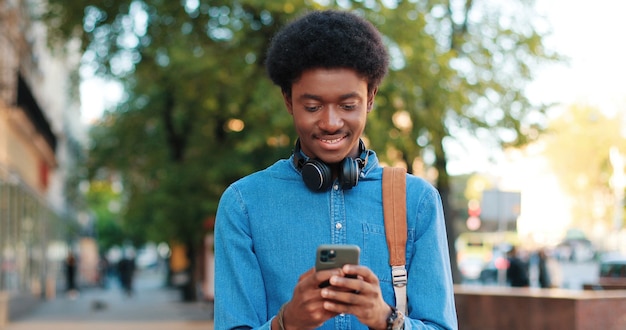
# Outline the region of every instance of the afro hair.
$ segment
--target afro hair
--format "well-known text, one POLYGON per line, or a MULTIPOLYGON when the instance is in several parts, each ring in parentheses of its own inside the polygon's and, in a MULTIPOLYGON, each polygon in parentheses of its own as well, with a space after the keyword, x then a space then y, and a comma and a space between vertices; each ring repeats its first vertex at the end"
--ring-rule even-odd
POLYGON ((269 47, 266 60, 266 69, 271 80, 280 87, 283 92, 290 96, 292 85, 301 75, 306 70, 314 68, 348 68, 353 69, 368 82, 368 91, 378 87, 388 70, 389 58, 386 48, 383 43, 381 34, 370 22, 355 14, 345 11, 327 10, 310 12, 286 25, 274 36, 269 47))

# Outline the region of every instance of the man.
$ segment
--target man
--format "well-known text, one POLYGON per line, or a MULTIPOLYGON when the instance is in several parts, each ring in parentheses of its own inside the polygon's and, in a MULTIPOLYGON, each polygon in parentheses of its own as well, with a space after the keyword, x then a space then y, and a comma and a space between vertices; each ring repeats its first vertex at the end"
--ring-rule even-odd
POLYGON ((528 272, 528 267, 526 263, 519 257, 517 248, 514 245, 507 253, 509 264, 506 273, 507 280, 511 287, 528 287, 530 283, 528 272))
POLYGON ((292 116, 298 136, 294 151, 289 159, 280 160, 266 169, 248 176, 234 183, 224 192, 218 208, 215 231, 215 329, 397 329, 429 328, 438 329, 457 328, 453 291, 442 205, 437 191, 422 179, 407 174, 407 222, 408 316, 396 310, 382 211, 382 169, 374 152, 366 149, 360 140, 380 82, 387 72, 388 56, 380 34, 372 24, 352 13, 337 11, 310 12, 283 28, 271 42, 266 63, 270 78, 280 87, 288 113, 292 116), (321 244, 355 244, 361 249, 360 264, 316 272, 314 268, 316 247, 321 244), (320 288, 324 281, 330 281, 330 286, 320 288))

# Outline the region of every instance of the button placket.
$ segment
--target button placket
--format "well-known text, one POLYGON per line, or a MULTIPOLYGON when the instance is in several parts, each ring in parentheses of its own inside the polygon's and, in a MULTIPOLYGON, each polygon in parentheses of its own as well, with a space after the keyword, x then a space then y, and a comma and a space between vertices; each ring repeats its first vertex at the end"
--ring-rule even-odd
POLYGON ((331 212, 332 220, 331 218, 332 237, 331 241, 335 244, 346 244, 347 234, 345 230, 346 223, 345 214, 344 192, 338 182, 335 182, 332 187, 331 196, 331 212))

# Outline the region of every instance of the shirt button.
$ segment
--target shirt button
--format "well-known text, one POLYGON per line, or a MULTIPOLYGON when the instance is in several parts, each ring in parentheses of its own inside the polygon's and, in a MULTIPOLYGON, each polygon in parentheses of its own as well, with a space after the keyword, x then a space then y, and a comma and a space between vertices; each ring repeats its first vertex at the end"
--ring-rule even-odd
POLYGON ((336 192, 339 188, 339 185, 337 184, 336 183, 333 187, 333 188, 336 192))
POLYGON ((342 229, 342 227, 343 227, 341 223, 336 223, 335 227, 336 227, 337 230, 342 229))

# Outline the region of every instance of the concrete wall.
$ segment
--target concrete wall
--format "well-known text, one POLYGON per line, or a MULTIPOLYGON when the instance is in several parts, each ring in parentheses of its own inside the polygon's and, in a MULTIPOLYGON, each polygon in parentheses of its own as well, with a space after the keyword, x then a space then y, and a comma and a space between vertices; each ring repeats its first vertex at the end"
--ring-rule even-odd
POLYGON ((626 290, 596 291, 526 288, 469 286, 455 286, 455 296, 460 330, 521 329, 553 329, 584 330, 588 329, 621 330, 626 329, 626 290))

